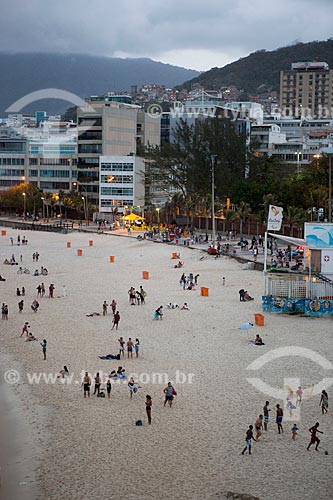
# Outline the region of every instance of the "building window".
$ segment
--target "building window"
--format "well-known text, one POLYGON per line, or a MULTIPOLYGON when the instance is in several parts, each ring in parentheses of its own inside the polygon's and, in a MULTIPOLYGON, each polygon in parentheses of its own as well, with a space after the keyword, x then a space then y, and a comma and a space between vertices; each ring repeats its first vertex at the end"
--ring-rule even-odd
POLYGON ((102 153, 102 145, 100 144, 79 144, 78 148, 78 152, 82 154, 83 153, 103 154, 102 153))
POLYGON ((29 177, 38 177, 38 170, 29 170, 29 177))

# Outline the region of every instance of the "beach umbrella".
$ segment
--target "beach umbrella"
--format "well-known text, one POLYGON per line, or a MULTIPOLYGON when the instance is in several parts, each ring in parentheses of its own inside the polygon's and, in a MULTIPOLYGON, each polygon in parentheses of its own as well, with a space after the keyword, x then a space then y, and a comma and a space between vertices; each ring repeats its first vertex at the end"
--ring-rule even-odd
MULTIPOLYGON (((245 323, 244 323, 238 327, 242 330, 246 330, 248 335, 248 330, 254 327, 254 324, 249 322, 245 323)), ((249 335, 248 338, 249 340, 249 335)))
POLYGON ((254 327, 254 324, 252 323, 247 322, 249 323, 243 323, 239 328, 242 330, 248 330, 254 327))

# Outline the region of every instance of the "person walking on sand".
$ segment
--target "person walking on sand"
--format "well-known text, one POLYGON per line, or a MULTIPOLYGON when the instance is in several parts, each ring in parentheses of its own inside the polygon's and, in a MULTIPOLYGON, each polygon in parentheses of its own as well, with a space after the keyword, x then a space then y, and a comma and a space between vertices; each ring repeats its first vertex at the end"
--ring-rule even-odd
POLYGON ((107 314, 107 312, 108 306, 106 301, 104 301, 102 306, 103 316, 106 316, 107 314))
POLYGON ((29 323, 27 322, 25 322, 22 328, 22 331, 20 336, 21 338, 24 334, 28 335, 28 333, 29 323))
POLYGON ((294 424, 291 430, 292 434, 292 440, 295 441, 297 436, 297 431, 300 429, 295 425, 297 424, 294 424))
POLYGON ((42 346, 43 356, 44 356, 44 360, 46 360, 47 343, 47 342, 46 338, 45 340, 44 338, 42 343, 39 344, 42 346))
POLYGON ((45 293, 45 286, 43 282, 41 285, 41 297, 44 297, 45 293))
POLYGON ((93 394, 95 395, 97 391, 97 396, 98 396, 100 392, 101 380, 99 373, 100 372, 97 372, 95 378, 94 377, 95 383, 94 392, 93 394))
POLYGON ((319 406, 321 405, 322 409, 322 413, 323 415, 327 414, 328 410, 328 395, 326 391, 324 390, 322 390, 319 406))
POLYGON ((151 423, 151 417, 152 403, 152 399, 150 395, 146 395, 146 399, 145 403, 146 407, 146 410, 148 421, 149 426, 151 423))
POLYGON ((283 418, 283 409, 279 407, 281 406, 278 403, 276 406, 276 421, 278 429, 278 433, 281 434, 281 431, 283 434, 283 428, 282 424, 283 418))
POLYGON ((86 398, 86 396, 90 397, 90 393, 91 379, 88 374, 88 372, 85 372, 85 375, 82 382, 83 387, 84 391, 84 398, 86 398))
POLYGON ((252 438, 255 442, 256 440, 253 435, 253 425, 250 425, 246 433, 246 438, 245 436, 246 444, 246 445, 241 453, 243 456, 245 452, 248 448, 249 454, 250 456, 251 454, 252 442, 252 438))
POLYGON ((24 306, 24 301, 23 299, 18 303, 19 313, 22 313, 24 306))
POLYGON ((120 337, 118 340, 119 346, 119 354, 121 358, 121 354, 124 358, 124 350, 125 342, 123 338, 124 337, 120 337))
POLYGON ((136 338, 135 343, 135 348, 136 358, 140 357, 139 356, 140 344, 140 342, 138 338, 136 338))
POLYGON ((127 349, 128 359, 129 357, 133 358, 133 352, 134 344, 131 338, 129 338, 129 339, 126 345, 127 345, 127 349))
POLYGON ((112 387, 110 377, 107 381, 106 386, 107 394, 107 398, 110 399, 111 391, 112 387))
POLYGON ((54 290, 55 288, 53 284, 51 283, 49 287, 49 298, 54 298, 54 290))
POLYGON ((120 315, 118 310, 114 315, 113 321, 113 325, 111 329, 112 330, 113 330, 115 326, 117 331, 118 330, 118 326, 120 319, 120 315))
POLYGON ((269 408, 269 401, 266 401, 264 408, 263 406, 264 420, 264 430, 267 431, 268 429, 269 416, 269 412, 271 411, 269 408))
POLYGON ((170 408, 172 407, 172 403, 175 395, 177 394, 171 382, 168 382, 168 384, 166 388, 163 391, 165 395, 164 407, 165 407, 167 402, 168 402, 170 408))
POLYGON ((25 296, 25 287, 22 287, 21 295, 24 296, 25 296))
POLYGON ((263 424, 263 415, 259 415, 255 423, 256 435, 257 442, 262 434, 263 424))
POLYGON ((316 445, 315 450, 318 451, 318 447, 320 443, 320 439, 317 437, 317 433, 319 433, 323 434, 324 433, 318 430, 319 425, 318 421, 314 426, 309 429, 309 431, 311 434, 311 439, 309 444, 307 447, 308 452, 311 446, 311 445, 316 443, 316 445))
POLYGON ((110 305, 111 305, 113 315, 115 315, 116 311, 117 303, 115 300, 116 299, 113 299, 110 305))
POLYGON ((36 287, 37 291, 37 297, 41 297, 42 295, 42 288, 40 284, 36 287))
POLYGON ((132 377, 129 379, 128 386, 130 393, 130 398, 131 400, 133 396, 134 395, 132 394, 137 392, 137 388, 133 377, 132 377))

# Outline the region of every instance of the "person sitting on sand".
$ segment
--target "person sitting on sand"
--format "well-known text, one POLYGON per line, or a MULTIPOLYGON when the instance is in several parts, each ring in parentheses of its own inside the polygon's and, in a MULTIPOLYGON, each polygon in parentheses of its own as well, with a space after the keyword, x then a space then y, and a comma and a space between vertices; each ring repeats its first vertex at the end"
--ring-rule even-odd
POLYGON ((33 276, 39 276, 39 274, 38 269, 36 269, 33 276))
POLYGON ((244 300, 246 301, 250 301, 254 300, 254 298, 250 296, 248 292, 246 290, 244 293, 244 300))
POLYGON ((38 341, 38 339, 30 332, 28 332, 26 341, 38 341))
POLYGON ((31 307, 32 310, 36 313, 38 311, 39 305, 38 301, 35 299, 32 304, 31 307))
POLYGON ((155 319, 159 320, 158 319, 162 320, 163 318, 163 306, 161 305, 160 307, 156 309, 154 315, 154 319, 155 319))
POLYGON ((255 345, 265 345, 262 340, 262 338, 258 335, 260 334, 257 334, 255 339, 254 342, 255 345))
POLYGON ((60 370, 59 375, 58 374, 57 378, 64 378, 69 376, 69 371, 67 367, 68 366, 64 366, 62 370, 60 370))
POLYGON ((189 310, 189 307, 187 303, 185 302, 181 308, 179 309, 182 310, 189 310))
POLYGON ((3 278, 0 274, 0 281, 5 282, 6 280, 7 279, 3 278))
POLYGON ((11 264, 9 260, 7 259, 5 259, 3 263, 3 264, 10 265, 11 264))

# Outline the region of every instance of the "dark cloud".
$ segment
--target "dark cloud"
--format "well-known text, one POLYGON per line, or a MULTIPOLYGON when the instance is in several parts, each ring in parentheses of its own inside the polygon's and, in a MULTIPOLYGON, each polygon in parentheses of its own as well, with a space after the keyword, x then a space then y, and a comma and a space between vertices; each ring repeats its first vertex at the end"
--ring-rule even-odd
POLYGON ((290 44, 294 40, 307 41, 329 38, 331 34, 331 20, 333 16, 333 0, 170 0, 166 2, 151 0, 59 0, 52 2, 45 0, 13 0, 2 5, 0 21, 0 32, 1 50, 8 51, 78 52, 104 55, 143 56, 201 69, 224 64, 261 48, 272 49, 290 44))

